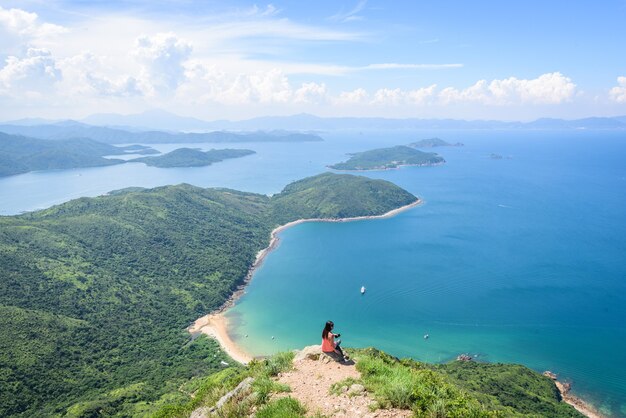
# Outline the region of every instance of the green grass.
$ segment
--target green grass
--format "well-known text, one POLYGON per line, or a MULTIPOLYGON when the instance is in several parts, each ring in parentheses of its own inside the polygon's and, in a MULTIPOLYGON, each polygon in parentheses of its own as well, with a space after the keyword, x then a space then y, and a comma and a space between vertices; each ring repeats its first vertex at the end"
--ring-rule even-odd
POLYGON ((379 405, 385 408, 392 407, 412 410, 416 416, 423 417, 582 417, 575 409, 561 401, 553 382, 528 368, 516 365, 475 363, 455 361, 444 365, 433 365, 408 359, 400 360, 374 349, 351 350, 351 354, 357 361, 357 369, 362 374, 361 382, 374 397, 379 405))
POLYGON ((271 402, 259 410, 256 415, 257 418, 291 418, 304 417, 306 413, 306 408, 299 403, 296 399, 289 397, 283 398, 271 402))

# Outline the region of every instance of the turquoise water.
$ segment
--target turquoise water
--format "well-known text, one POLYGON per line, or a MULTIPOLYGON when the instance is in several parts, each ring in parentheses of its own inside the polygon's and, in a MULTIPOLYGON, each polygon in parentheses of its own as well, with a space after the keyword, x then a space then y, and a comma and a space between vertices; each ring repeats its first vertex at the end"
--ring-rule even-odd
POLYGON ((504 135, 503 139, 468 137, 464 148, 439 149, 449 162, 443 167, 405 169, 367 174, 392 181, 425 199, 425 204, 390 219, 340 223, 305 223, 282 232, 280 245, 256 272, 246 294, 227 315, 235 325, 233 338, 252 353, 259 355, 318 343, 324 321, 332 319, 347 346, 375 346, 397 355, 428 361, 447 361, 466 351, 483 360, 522 363, 540 371, 550 369, 574 384, 574 390, 613 416, 626 416, 626 163, 626 137, 607 135, 504 135), (500 161, 488 157, 492 151, 506 156, 500 161), (364 297, 358 292, 362 284, 368 288, 364 297))
MULTIPOLYGON (((235 326, 233 337, 252 353, 261 354, 318 343, 323 322, 333 319, 347 346, 376 346, 398 356, 408 356, 427 361, 448 361, 463 351, 478 355, 479 360, 523 363, 540 371, 550 369, 574 383, 574 391, 614 416, 626 416, 626 137, 625 133, 595 132, 423 132, 352 134, 321 134, 328 140, 321 143, 283 144, 238 144, 232 147, 254 149, 257 154, 200 168, 160 169, 137 163, 90 169, 47 171, 0 178, 0 215, 6 215, 45 207, 83 196, 93 196, 128 186, 151 187, 184 182, 204 187, 217 186, 269 194, 278 192, 289 182, 327 170, 325 166, 345 159, 345 153, 405 143, 435 135, 452 142, 463 141, 466 147, 437 149, 448 161, 444 166, 366 173, 372 177, 390 180, 424 199, 424 204, 390 219, 341 223, 306 223, 282 232, 280 246, 265 260, 243 297, 228 314, 235 326), (491 152, 505 156, 500 161, 489 158, 491 152), (364 297, 358 291, 363 284, 369 289, 364 297)), ((226 147, 222 144, 188 144, 205 149, 226 147)), ((184 145, 156 145, 165 152, 184 145)))

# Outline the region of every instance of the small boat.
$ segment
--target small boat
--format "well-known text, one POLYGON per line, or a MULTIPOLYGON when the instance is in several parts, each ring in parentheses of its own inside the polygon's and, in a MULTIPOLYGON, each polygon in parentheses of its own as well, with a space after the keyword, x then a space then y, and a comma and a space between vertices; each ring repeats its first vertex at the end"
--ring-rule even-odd
POLYGON ((425 339, 425 340, 429 338, 429 334, 425 334, 423 338, 425 339))
POLYGON ((366 290, 365 286, 362 286, 360 290, 361 294, 363 294, 367 291, 366 290))

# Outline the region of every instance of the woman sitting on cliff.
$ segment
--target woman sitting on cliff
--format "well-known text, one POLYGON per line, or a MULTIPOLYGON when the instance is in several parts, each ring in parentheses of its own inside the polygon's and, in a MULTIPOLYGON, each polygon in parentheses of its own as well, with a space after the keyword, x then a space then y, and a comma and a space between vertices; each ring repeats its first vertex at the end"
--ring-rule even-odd
POLYGON ((340 334, 335 334, 331 332, 334 327, 334 323, 332 321, 328 321, 325 326, 322 332, 322 352, 334 358, 338 358, 339 361, 348 361, 349 357, 344 354, 340 346, 341 341, 334 338, 340 338, 340 334))

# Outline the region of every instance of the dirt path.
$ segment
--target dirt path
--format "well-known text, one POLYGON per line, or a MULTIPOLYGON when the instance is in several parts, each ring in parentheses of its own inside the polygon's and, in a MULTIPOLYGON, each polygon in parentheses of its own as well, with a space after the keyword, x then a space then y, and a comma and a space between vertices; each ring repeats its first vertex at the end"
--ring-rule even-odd
POLYGON ((313 416, 317 412, 329 417, 408 417, 412 415, 411 411, 401 410, 382 410, 370 411, 369 406, 375 401, 365 392, 349 396, 346 392, 338 396, 329 393, 332 384, 349 378, 359 379, 360 375, 356 369, 354 363, 346 365, 333 362, 327 363, 317 360, 303 359, 294 361, 294 370, 280 375, 279 382, 289 385, 291 392, 284 395, 296 398, 307 407, 309 416, 313 416))

